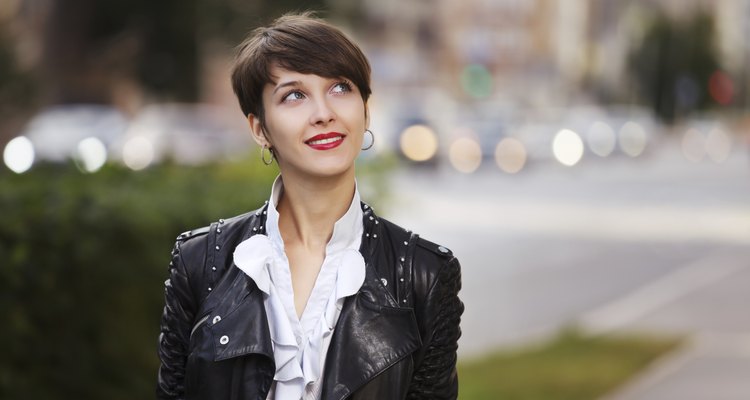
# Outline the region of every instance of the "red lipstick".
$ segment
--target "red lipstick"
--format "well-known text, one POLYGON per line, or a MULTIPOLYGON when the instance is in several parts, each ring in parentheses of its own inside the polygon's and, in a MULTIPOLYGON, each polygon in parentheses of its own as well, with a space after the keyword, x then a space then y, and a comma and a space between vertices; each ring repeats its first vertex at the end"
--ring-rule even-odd
POLYGON ((332 149, 339 146, 343 142, 345 135, 341 133, 335 132, 329 132, 327 133, 319 134, 305 141, 306 144, 316 150, 325 150, 332 149))

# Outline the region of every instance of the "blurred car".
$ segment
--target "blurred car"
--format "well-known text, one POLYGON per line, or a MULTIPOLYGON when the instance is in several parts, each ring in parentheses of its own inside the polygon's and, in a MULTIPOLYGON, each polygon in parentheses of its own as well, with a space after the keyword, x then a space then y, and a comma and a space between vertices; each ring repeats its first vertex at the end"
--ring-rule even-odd
POLYGON ((371 126, 378 139, 383 141, 381 149, 394 151, 398 156, 412 164, 433 167, 437 166, 445 155, 446 134, 456 108, 455 102, 449 94, 438 88, 417 85, 385 88, 379 89, 378 100, 371 111, 374 120, 371 126))
POLYGON ((553 153, 552 145, 554 137, 563 125, 561 121, 561 110, 555 109, 541 109, 521 113, 521 116, 509 130, 509 134, 520 141, 526 148, 529 163, 545 163, 555 160, 553 153))
POLYGON ((448 118, 444 118, 440 125, 445 128, 441 133, 440 156, 447 158, 453 168, 464 173, 472 173, 482 166, 494 164, 498 146, 507 136, 508 126, 513 118, 513 108, 507 104, 496 100, 485 100, 462 103, 455 103, 451 106, 454 111, 448 118))
POLYGON ((637 157, 647 153, 650 147, 654 145, 662 128, 654 117, 652 112, 643 108, 630 105, 623 105, 621 106, 610 106, 606 109, 607 115, 607 122, 617 134, 617 147, 615 153, 622 154, 632 157, 637 157))
POLYGON ((632 157, 641 156, 653 140, 658 128, 650 113, 641 109, 629 106, 604 108, 597 106, 574 106, 566 108, 539 109, 527 111, 515 126, 510 129, 510 134, 522 141, 528 150, 530 162, 559 161, 560 154, 556 154, 554 144, 555 139, 564 129, 570 135, 577 136, 576 140, 582 144, 583 158, 594 159, 604 159, 612 155, 623 154, 632 157))
POLYGON ((728 160, 733 150, 736 146, 731 129, 723 120, 714 116, 705 115, 703 116, 696 116, 686 119, 678 129, 681 150, 683 155, 688 161, 696 163, 708 160, 718 163, 722 163, 728 160))
POLYGON ((47 108, 32 117, 21 134, 30 140, 33 146, 35 159, 59 162, 76 157, 79 149, 79 144, 86 139, 95 138, 107 149, 121 137, 129 125, 126 117, 119 111, 113 107, 105 105, 87 104, 72 104, 68 105, 59 105, 47 108))
POLYGON ((239 115, 230 114, 227 110, 204 104, 156 104, 144 108, 133 119, 124 135, 114 146, 114 156, 133 169, 141 169, 153 164, 169 159, 181 164, 195 165, 215 160, 244 155, 249 151, 251 140, 246 121, 239 115))

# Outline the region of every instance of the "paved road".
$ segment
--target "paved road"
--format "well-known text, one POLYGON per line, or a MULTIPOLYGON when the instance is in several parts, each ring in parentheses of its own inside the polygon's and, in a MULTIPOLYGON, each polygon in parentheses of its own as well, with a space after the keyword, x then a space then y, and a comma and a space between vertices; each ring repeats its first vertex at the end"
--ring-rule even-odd
POLYGON ((681 156, 676 145, 667 143, 643 159, 590 160, 572 168, 538 164, 518 175, 507 175, 488 165, 472 175, 463 175, 442 166, 434 170, 407 170, 394 178, 397 195, 380 213, 428 238, 451 248, 462 262, 464 312, 460 357, 469 357, 490 348, 518 344, 544 337, 569 324, 578 324, 594 331, 631 330, 686 333, 695 339, 689 349, 623 390, 616 399, 750 399, 750 386, 743 382, 750 373, 750 221, 750 164, 746 153, 736 152, 725 164, 690 163, 681 156), (704 396, 685 382, 712 390, 722 384, 725 396, 704 396))

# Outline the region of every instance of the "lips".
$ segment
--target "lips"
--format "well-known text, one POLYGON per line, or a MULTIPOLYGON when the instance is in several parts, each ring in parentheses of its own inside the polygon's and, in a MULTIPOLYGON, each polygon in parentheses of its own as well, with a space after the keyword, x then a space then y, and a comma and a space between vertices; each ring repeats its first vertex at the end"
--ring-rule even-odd
POLYGON ((326 150, 331 149, 337 147, 342 143, 345 136, 344 134, 336 132, 330 132, 328 133, 319 134, 305 141, 306 144, 314 149, 319 150, 326 150))

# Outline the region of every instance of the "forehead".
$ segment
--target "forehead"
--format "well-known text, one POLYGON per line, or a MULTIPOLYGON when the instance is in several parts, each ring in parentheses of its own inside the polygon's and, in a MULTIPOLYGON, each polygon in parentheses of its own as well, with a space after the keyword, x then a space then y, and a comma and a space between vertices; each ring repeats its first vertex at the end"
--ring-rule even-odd
POLYGON ((275 86, 275 85, 291 79, 292 80, 299 80, 307 75, 299 72, 290 70, 280 67, 277 65, 272 65, 269 69, 269 73, 271 80, 268 84, 275 86))
POLYGON ((267 88, 269 85, 272 87, 292 81, 298 81, 303 83, 317 80, 326 81, 337 79, 332 77, 327 77, 309 73, 304 73, 287 69, 274 64, 269 69, 269 73, 271 81, 266 84, 267 88))

